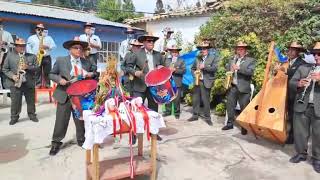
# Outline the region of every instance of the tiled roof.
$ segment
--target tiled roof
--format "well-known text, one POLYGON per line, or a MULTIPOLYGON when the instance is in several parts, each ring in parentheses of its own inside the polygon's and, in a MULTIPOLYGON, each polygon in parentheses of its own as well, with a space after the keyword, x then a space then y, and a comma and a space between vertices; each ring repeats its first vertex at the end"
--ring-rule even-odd
POLYGON ((215 11, 219 9, 223 6, 222 0, 213 0, 210 4, 210 6, 201 7, 199 8, 195 8, 183 10, 175 11, 167 13, 159 14, 149 17, 145 17, 130 19, 126 19, 124 22, 124 23, 129 24, 133 24, 151 21, 155 21, 165 19, 178 17, 197 16, 210 13, 215 11))
POLYGON ((0 12, 5 12, 18 14, 29 15, 39 16, 44 17, 60 19, 76 21, 83 22, 89 22, 94 23, 100 25, 106 25, 125 28, 129 26, 121 23, 113 22, 98 17, 94 14, 88 12, 71 9, 58 7, 55 6, 43 5, 28 3, 20 3, 12 2, 0 1, 0 12))

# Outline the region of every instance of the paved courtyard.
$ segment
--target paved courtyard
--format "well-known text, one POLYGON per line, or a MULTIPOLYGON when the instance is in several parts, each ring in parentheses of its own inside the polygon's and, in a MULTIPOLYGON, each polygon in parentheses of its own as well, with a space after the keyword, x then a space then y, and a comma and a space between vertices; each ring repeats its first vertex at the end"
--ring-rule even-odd
MULTIPOLYGON (((164 139, 158 145, 158 180, 225 180, 223 179, 241 180, 320 180, 320 175, 314 172, 309 162, 305 162, 298 164, 292 164, 287 161, 294 153, 293 146, 283 146, 272 143, 262 139, 255 139, 252 135, 242 136, 237 128, 227 132, 223 132, 220 130, 223 125, 224 118, 213 116, 214 126, 210 127, 202 120, 190 123, 185 120, 191 116, 191 107, 184 107, 180 120, 176 120, 172 117, 167 118, 167 128, 161 131, 161 135, 164 139)), ((55 119, 55 105, 47 103, 47 97, 43 95, 37 107, 37 112, 40 122, 35 124, 27 118, 26 109, 26 105, 24 104, 20 122, 13 126, 8 125, 10 117, 10 109, 8 105, 0 105, 0 158, 1 180, 38 180, 42 179, 49 180, 85 180, 85 150, 79 147, 75 143, 75 129, 73 121, 71 120, 63 148, 57 156, 53 157, 48 155, 50 148, 50 142, 55 119)), ((100 151, 101 159, 129 156, 128 139, 125 135, 122 140, 114 143, 110 142, 103 147, 100 151)), ((148 178, 147 176, 135 178, 143 180, 148 178)), ((145 143, 145 149, 149 149, 149 143, 145 143)), ((147 157, 149 152, 145 151, 147 157)))

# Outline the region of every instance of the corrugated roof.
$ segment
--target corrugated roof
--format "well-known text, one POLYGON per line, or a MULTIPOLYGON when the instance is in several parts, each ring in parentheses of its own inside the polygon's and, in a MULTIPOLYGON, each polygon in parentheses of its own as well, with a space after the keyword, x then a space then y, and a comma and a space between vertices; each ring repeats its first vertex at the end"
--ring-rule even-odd
POLYGON ((83 11, 76 10, 65 8, 57 7, 55 6, 43 5, 28 3, 24 3, 10 2, 0 1, 0 12, 6 12, 18 14, 29 15, 39 16, 44 17, 60 19, 76 21, 83 22, 89 22, 101 25, 106 25, 126 28, 129 26, 121 23, 120 23, 108 21, 98 17, 94 14, 83 11))
POLYGON ((167 13, 162 14, 158 14, 150 17, 145 17, 130 19, 126 19, 124 22, 124 23, 131 24, 141 23, 151 21, 155 21, 170 18, 182 17, 191 16, 197 16, 210 13, 211 12, 213 12, 219 9, 223 6, 223 0, 213 0, 212 2, 211 0, 210 6, 206 6, 198 8, 194 8, 190 9, 175 11, 167 13))

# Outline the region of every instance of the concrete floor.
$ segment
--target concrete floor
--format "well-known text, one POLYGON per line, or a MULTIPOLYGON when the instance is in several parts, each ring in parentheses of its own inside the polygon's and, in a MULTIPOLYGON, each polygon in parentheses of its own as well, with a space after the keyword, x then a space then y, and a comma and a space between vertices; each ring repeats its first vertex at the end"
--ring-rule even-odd
MULTIPOLYGON (((190 123, 185 120, 191 116, 191 107, 184 107, 180 120, 176 120, 172 117, 167 118, 167 128, 161 131, 163 141, 158 143, 158 180, 222 180, 226 179, 245 180, 320 180, 320 175, 314 172, 309 162, 305 162, 298 164, 292 164, 287 161, 294 153, 293 146, 281 146, 262 139, 255 139, 252 135, 242 136, 237 128, 227 132, 223 132, 220 130, 223 125, 223 118, 218 118, 213 115, 214 126, 210 127, 202 120, 190 123)), ((40 102, 37 106, 37 112, 40 122, 36 124, 28 119, 26 113, 26 105, 24 104, 20 122, 13 126, 8 125, 10 117, 10 107, 7 105, 0 105, 0 160, 1 180, 38 180, 42 179, 49 180, 85 180, 85 151, 74 143, 75 135, 75 130, 73 121, 71 121, 66 138, 64 139, 65 145, 58 155, 54 157, 48 156, 50 141, 55 119, 55 106, 46 102, 48 97, 40 96, 40 102)), ((100 151, 101 159, 129 156, 128 139, 125 135, 120 142, 113 143, 111 142, 100 151)), ((148 179, 148 176, 136 177, 141 180, 148 179)), ((144 144, 146 150, 150 147, 148 142, 144 144)), ((146 157, 149 153, 146 151, 146 157)))

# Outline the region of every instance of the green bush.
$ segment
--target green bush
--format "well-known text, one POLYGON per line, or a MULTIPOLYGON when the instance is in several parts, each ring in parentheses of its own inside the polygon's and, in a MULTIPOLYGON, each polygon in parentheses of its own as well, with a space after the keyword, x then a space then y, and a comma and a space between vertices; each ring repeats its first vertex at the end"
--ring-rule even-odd
POLYGON ((221 103, 217 105, 215 109, 215 114, 219 116, 225 116, 226 112, 226 107, 225 103, 221 103))

